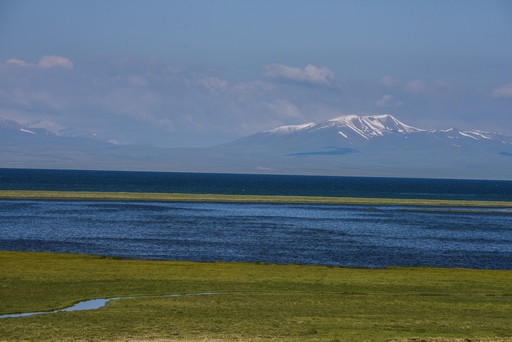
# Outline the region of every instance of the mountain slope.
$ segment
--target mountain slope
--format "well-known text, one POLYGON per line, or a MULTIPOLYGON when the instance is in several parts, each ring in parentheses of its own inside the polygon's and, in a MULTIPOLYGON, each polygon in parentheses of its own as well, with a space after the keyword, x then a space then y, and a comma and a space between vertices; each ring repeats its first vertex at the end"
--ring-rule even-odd
POLYGON ((410 148, 419 148, 425 145, 434 145, 438 144, 443 146, 484 148, 486 146, 492 145, 498 149, 508 149, 512 144, 512 137, 496 133, 491 133, 479 131, 461 131, 456 129, 440 130, 425 130, 406 125, 390 115, 364 116, 348 115, 325 121, 318 124, 309 124, 297 126, 286 126, 263 132, 215 147, 220 149, 231 150, 237 150, 243 148, 247 151, 256 151, 274 154, 294 154, 317 153, 347 149, 369 153, 373 150, 383 153, 410 148))
POLYGON ((473 178, 489 178, 512 179, 512 137, 503 134, 478 131, 462 131, 457 129, 435 130, 426 130, 406 125, 390 115, 366 116, 349 115, 325 121, 315 125, 311 124, 296 126, 292 129, 279 128, 236 140, 230 143, 214 147, 215 150, 235 154, 246 155, 250 154, 257 158, 263 155, 283 158, 279 165, 266 164, 269 169, 282 171, 285 164, 298 169, 327 174, 334 174, 336 169, 340 174, 376 176, 473 178))
POLYGON ((96 134, 88 131, 84 129, 72 127, 65 127, 51 121, 47 119, 42 119, 25 123, 25 127, 26 126, 31 129, 34 128, 39 128, 44 129, 58 136, 65 137, 77 137, 90 139, 95 140, 106 141, 106 139, 101 138, 96 134))
POLYGON ((106 142, 73 135, 57 134, 45 128, 46 123, 30 127, 10 120, 0 119, 0 167, 28 168, 93 169, 243 173, 302 174, 364 176, 470 178, 485 179, 512 179, 512 137, 503 134, 478 131, 463 131, 455 129, 427 130, 406 125, 390 115, 366 116, 351 115, 336 118, 316 124, 311 123, 294 126, 285 126, 248 136, 229 143, 208 148, 172 149, 125 145, 121 146, 106 142))

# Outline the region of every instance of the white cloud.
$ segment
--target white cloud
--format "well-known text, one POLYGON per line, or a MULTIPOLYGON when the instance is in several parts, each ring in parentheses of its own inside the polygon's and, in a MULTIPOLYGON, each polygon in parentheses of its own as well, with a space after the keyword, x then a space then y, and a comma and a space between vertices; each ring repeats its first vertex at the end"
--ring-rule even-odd
POLYGON ((40 67, 45 69, 48 68, 57 67, 61 67, 67 69, 72 69, 74 66, 73 62, 71 62, 68 58, 60 56, 55 55, 47 56, 49 55, 44 55, 40 60, 38 64, 39 66, 40 67))
POLYGON ((427 83, 421 80, 414 80, 412 81, 407 82, 405 86, 406 90, 412 93, 416 93, 417 94, 425 92, 427 89, 427 83))
POLYGON ((501 98, 512 98, 512 83, 511 83, 500 86, 492 91, 491 96, 498 99, 501 98))
POLYGON ((403 105, 403 102, 397 101, 395 100, 394 96, 390 94, 387 94, 382 97, 382 98, 377 101, 376 100, 376 105, 380 107, 397 107, 403 105))
POLYGON ((399 80, 393 78, 389 76, 384 76, 379 80, 379 84, 383 85, 387 87, 394 87, 400 84, 399 80))
POLYGON ((310 64, 303 69, 300 68, 277 64, 272 64, 264 67, 264 74, 269 77, 286 79, 294 81, 311 83, 321 85, 334 86, 336 81, 334 74, 331 70, 325 67, 320 68, 310 64))

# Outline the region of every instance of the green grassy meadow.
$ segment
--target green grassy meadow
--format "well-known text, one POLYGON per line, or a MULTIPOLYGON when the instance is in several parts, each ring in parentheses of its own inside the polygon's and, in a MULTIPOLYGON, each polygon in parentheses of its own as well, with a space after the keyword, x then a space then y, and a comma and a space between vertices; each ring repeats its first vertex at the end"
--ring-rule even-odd
POLYGON ((512 271, 424 268, 356 269, 335 267, 238 263, 203 263, 172 261, 119 260, 97 256, 68 254, 0 251, 0 314, 55 310, 88 299, 127 296, 136 297, 111 301, 104 307, 95 310, 68 312, 0 319, 0 340, 6 341, 234 341, 512 341, 512 271), (164 296, 170 294, 183 294, 176 297, 164 296))

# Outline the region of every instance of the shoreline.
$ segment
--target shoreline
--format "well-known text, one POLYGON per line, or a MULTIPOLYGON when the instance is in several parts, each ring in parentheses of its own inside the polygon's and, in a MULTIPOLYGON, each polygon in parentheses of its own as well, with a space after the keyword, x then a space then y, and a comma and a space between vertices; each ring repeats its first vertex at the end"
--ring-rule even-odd
POLYGON ((471 267, 449 266, 425 265, 404 265, 368 266, 349 266, 340 264, 336 264, 290 263, 255 261, 245 261, 241 260, 229 261, 222 260, 210 261, 204 261, 185 259, 164 259, 148 258, 120 255, 111 255, 90 253, 86 253, 53 251, 16 250, 0 249, 0 257, 5 253, 10 253, 32 255, 30 254, 52 255, 68 257, 89 258, 114 261, 125 262, 160 263, 192 264, 209 265, 213 266, 222 264, 244 266, 264 266, 314 268, 336 269, 368 271, 419 269, 444 270, 462 270, 484 272, 512 272, 512 269, 500 268, 485 268, 471 267))
POLYGON ((112 192, 70 191, 21 190, 0 190, 0 199, 23 199, 46 200, 71 200, 118 201, 158 201, 181 202, 221 202, 244 203, 286 203, 309 204, 342 204, 365 205, 395 205, 428 206, 473 207, 483 207, 512 208, 512 202, 508 201, 485 201, 463 200, 421 199, 386 198, 335 197, 309 196, 283 196, 261 195, 243 195, 209 194, 165 193, 112 192))

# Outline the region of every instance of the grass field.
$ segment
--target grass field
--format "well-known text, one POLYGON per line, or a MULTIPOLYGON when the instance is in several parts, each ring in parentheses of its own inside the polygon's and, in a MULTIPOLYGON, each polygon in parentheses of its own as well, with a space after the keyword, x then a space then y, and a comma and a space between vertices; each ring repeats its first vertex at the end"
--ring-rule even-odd
POLYGON ((90 192, 68 191, 38 191, 16 190, 0 190, 0 199, 38 199, 61 200, 111 200, 128 201, 132 200, 143 201, 167 201, 212 202, 281 203, 350 204, 389 205, 445 206, 470 207, 485 207, 512 208, 512 202, 496 201, 447 200, 413 199, 385 198, 365 198, 341 197, 297 196, 275 196, 241 195, 201 194, 156 193, 116 192, 90 192))
POLYGON ((0 319, 0 341, 221 341, 504 341, 512 341, 512 271, 496 271, 461 269, 415 268, 358 269, 312 266, 238 263, 202 263, 171 261, 116 260, 99 256, 1 251, 0 256, 0 314, 55 310, 86 299, 131 296, 135 298, 110 301, 106 306, 96 310, 55 313, 25 317, 0 319), (163 296, 170 294, 198 294, 213 291, 210 295, 163 296))

